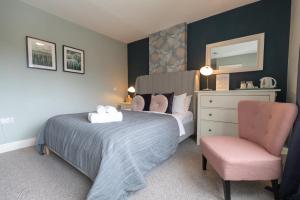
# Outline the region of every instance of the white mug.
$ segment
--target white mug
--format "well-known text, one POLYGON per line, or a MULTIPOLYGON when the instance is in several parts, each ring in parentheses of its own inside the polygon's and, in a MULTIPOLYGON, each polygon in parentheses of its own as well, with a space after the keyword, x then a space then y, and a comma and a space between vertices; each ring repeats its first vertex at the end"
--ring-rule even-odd
POLYGON ((254 88, 254 86, 253 81, 247 81, 246 84, 247 84, 247 88, 250 89, 254 88))
POLYGON ((241 81, 240 84, 240 89, 246 89, 247 87, 246 82, 245 81, 241 81))

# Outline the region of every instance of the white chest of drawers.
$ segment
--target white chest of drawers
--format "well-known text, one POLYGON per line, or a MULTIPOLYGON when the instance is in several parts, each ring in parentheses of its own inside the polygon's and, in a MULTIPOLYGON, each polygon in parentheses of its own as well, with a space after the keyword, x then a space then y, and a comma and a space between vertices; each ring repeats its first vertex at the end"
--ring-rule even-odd
POLYGON ((266 90, 241 90, 219 91, 197 91, 198 104, 197 106, 198 110, 197 117, 197 144, 199 144, 200 136, 215 135, 238 135, 238 116, 237 110, 238 102, 242 100, 274 101, 276 97, 276 92, 281 91, 278 89, 270 89, 266 90))

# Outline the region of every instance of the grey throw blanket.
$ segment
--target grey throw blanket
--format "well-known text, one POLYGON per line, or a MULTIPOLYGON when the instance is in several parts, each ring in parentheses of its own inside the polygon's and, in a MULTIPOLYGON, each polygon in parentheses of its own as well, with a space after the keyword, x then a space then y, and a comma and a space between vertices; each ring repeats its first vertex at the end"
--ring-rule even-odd
POLYGON ((145 187, 145 182, 144 175, 152 168, 158 165, 175 153, 178 144, 179 136, 179 129, 175 118, 169 115, 150 113, 126 111, 122 111, 124 121, 100 124, 92 124, 88 122, 87 117, 88 113, 73 114, 56 116, 48 120, 43 132, 39 135, 38 140, 37 149, 41 152, 43 145, 46 144, 59 155, 93 180, 94 183, 87 197, 88 200, 110 200, 127 199, 128 194, 145 187))

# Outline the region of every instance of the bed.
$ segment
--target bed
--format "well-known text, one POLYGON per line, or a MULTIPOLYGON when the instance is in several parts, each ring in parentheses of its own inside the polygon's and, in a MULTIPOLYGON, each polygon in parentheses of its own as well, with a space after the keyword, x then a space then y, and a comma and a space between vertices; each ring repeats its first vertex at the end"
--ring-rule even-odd
MULTIPOLYGON (((55 116, 48 120, 44 129, 38 137, 37 149, 42 153, 44 150, 53 152, 59 156, 90 178, 94 182, 87 196, 88 200, 101 199, 127 199, 128 195, 146 186, 144 175, 154 167, 157 166, 166 160, 176 152, 177 145, 182 141, 194 133, 195 127, 193 112, 195 109, 195 98, 193 98, 189 112, 183 116, 174 116, 160 113, 142 112, 137 112, 122 110, 124 121, 100 124, 93 124, 89 123, 87 117, 88 113, 81 113, 55 116), (185 130, 185 135, 180 136, 180 132, 177 119, 181 119, 185 130)), ((136 83, 137 92, 142 93, 161 93, 174 91, 177 95, 185 92, 192 94, 198 89, 199 75, 198 71, 185 71, 172 73, 143 76, 137 78, 136 83)))
POLYGON ((187 95, 192 95, 192 100, 191 105, 189 110, 192 114, 192 120, 190 116, 185 117, 190 120, 184 121, 185 134, 179 138, 179 142, 183 141, 195 133, 196 127, 196 119, 197 115, 196 111, 197 101, 197 96, 194 92, 199 90, 200 74, 198 70, 192 70, 190 71, 175 72, 169 73, 164 73, 149 75, 139 76, 136 80, 135 86, 137 94, 145 94, 149 93, 153 94, 162 93, 167 93, 174 92, 176 96, 183 93, 187 93, 187 95))

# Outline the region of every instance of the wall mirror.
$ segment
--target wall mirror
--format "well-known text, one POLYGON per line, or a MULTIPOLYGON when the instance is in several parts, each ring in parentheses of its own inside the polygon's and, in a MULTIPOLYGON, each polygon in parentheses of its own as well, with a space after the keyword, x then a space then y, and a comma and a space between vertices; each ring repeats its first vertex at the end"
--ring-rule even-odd
POLYGON ((264 42, 265 34, 263 33, 248 36, 234 39, 215 43, 206 45, 206 65, 211 66, 214 70, 214 74, 242 72, 263 70, 264 48, 264 42))

